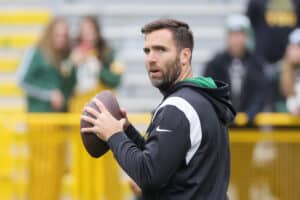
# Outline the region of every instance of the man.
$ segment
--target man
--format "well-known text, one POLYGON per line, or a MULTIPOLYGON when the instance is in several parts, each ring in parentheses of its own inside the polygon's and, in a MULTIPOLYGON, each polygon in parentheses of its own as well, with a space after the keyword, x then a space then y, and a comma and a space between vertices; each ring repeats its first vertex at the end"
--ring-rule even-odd
POLYGON ((124 118, 119 121, 112 117, 100 101, 94 100, 101 111, 101 113, 89 107, 84 108, 96 118, 84 116, 81 117, 88 122, 92 123, 95 127, 82 129, 82 131, 92 131, 100 138, 108 143, 116 159, 129 176, 141 187, 144 199, 149 200, 161 199, 184 200, 225 200, 229 179, 229 145, 227 124, 233 120, 235 113, 228 96, 228 85, 205 77, 192 78, 191 62, 193 46, 193 35, 186 23, 171 19, 161 19, 145 25, 141 30, 145 35, 144 47, 146 68, 152 84, 159 89, 164 96, 162 103, 156 108, 150 125, 147 130, 146 140, 145 141, 128 121, 123 110, 124 118))
POLYGON ((231 95, 230 95, 233 105, 238 112, 244 112, 247 114, 251 121, 259 111, 260 113, 264 106, 266 97, 265 92, 267 82, 263 72, 262 64, 250 50, 249 43, 249 33, 251 29, 249 20, 246 16, 240 15, 231 15, 226 19, 227 39, 227 46, 224 50, 220 52, 211 60, 207 63, 204 75, 229 83, 230 87, 231 95))

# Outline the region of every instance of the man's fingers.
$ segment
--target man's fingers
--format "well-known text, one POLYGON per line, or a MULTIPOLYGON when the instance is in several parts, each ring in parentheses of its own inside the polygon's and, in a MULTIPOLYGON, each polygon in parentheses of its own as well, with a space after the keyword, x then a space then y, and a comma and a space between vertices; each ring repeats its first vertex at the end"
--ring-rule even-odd
POLYGON ((94 127, 89 127, 87 128, 81 128, 81 132, 85 133, 89 133, 92 132, 96 134, 96 128, 94 127))
POLYGON ((101 113, 99 112, 95 109, 89 106, 87 106, 87 108, 86 106, 84 110, 90 114, 98 118, 98 115, 101 113))
POLYGON ((94 118, 87 116, 83 115, 81 118, 85 121, 90 123, 94 125, 96 124, 96 120, 94 118))
POLYGON ((106 108, 102 102, 95 98, 94 97, 93 101, 97 106, 101 112, 108 112, 106 108))

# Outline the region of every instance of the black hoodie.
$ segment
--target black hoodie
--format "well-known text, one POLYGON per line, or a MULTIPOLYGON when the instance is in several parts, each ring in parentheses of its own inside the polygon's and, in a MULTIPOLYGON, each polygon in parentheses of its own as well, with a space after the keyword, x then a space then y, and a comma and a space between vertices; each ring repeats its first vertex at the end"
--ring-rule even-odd
POLYGON ((214 82, 207 84, 207 78, 201 77, 186 80, 178 83, 173 86, 167 91, 161 104, 156 108, 150 125, 147 130, 146 139, 142 138, 133 126, 129 126, 125 134, 121 132, 113 135, 108 141, 109 146, 113 152, 116 159, 125 171, 141 188, 143 192, 143 199, 148 200, 154 200, 158 199, 169 200, 226 200, 229 181, 230 161, 228 129, 227 126, 234 118, 235 112, 229 100, 229 92, 227 84, 220 82, 214 82))

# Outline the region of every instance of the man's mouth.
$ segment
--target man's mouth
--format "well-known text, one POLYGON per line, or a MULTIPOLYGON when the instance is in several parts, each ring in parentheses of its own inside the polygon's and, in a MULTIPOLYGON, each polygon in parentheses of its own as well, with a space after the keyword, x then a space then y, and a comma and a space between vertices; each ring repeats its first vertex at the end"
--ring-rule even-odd
POLYGON ((149 69, 149 74, 151 78, 157 78, 161 76, 161 71, 158 69, 151 69, 150 71, 149 69))

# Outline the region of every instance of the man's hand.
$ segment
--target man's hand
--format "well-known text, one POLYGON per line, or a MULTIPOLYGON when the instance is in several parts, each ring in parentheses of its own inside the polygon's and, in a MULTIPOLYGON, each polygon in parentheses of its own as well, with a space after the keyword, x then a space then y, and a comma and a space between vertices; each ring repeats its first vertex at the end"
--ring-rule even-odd
POLYGON ((95 118, 84 115, 82 115, 82 119, 87 122, 92 123, 93 127, 86 128, 82 128, 81 131, 84 132, 92 132, 96 134, 101 140, 106 141, 114 134, 123 131, 123 127, 125 126, 126 121, 125 117, 120 120, 115 119, 111 114, 106 108, 101 101, 97 100, 98 99, 93 99, 93 101, 97 106, 100 111, 100 112, 88 106, 87 106, 83 109, 95 118))

